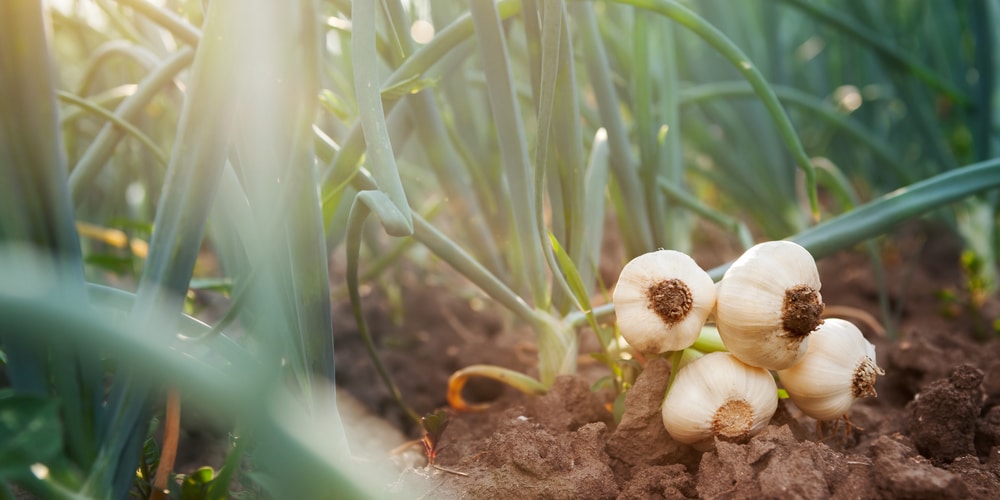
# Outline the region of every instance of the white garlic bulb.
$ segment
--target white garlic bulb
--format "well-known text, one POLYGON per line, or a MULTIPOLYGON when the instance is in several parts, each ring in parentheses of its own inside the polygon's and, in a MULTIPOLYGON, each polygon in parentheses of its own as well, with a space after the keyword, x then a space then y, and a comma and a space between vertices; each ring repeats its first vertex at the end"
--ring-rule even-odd
POLYGON ((827 319, 821 327, 812 334, 806 355, 797 363, 789 368, 778 372, 779 378, 790 398, 805 414, 821 421, 833 420, 844 416, 856 399, 877 395, 874 387, 877 375, 884 375, 884 371, 876 365, 875 347, 865 339, 861 331, 850 322, 840 319, 827 319))
POLYGON ((726 348, 745 363, 772 370, 784 369, 798 361, 806 352, 809 334, 823 322, 820 318, 824 307, 820 293, 820 282, 815 260, 806 249, 791 241, 772 241, 756 245, 739 257, 727 271, 718 286, 716 323, 726 348))
POLYGON ((644 353, 658 353, 681 350, 693 344, 715 304, 716 290, 713 280, 690 256, 674 250, 660 250, 635 257, 623 269, 612 295, 618 326, 623 338, 634 348, 644 353))
POLYGON ((713 352, 695 360, 680 369, 662 405, 662 417, 665 428, 674 440, 691 445, 700 450, 706 450, 714 446, 714 438, 737 442, 744 442, 764 428, 776 410, 778 401, 776 384, 771 374, 766 370, 748 365, 726 352, 713 352))

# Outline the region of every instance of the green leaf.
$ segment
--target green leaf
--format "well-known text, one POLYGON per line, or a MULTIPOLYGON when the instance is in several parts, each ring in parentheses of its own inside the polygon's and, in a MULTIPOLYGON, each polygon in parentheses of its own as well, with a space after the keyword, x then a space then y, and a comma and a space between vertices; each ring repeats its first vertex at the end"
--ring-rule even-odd
POLYGON ((549 235, 550 241, 561 271, 565 276, 570 288, 576 299, 577 305, 585 311, 590 311, 589 291, 582 280, 578 270, 569 255, 563 248, 555 236, 550 233, 549 235))
POLYGON ((92 254, 85 257, 85 263, 107 271, 122 275, 131 273, 134 270, 132 257, 109 254, 92 254))
POLYGON ((192 278, 189 285, 189 288, 197 290, 206 290, 227 293, 232 293, 233 283, 232 278, 225 277, 221 278, 192 278))
POLYGON ((59 418, 59 407, 56 400, 34 396, 18 394, 11 389, 0 391, 0 479, 28 473, 30 465, 50 461, 58 456, 63 446, 61 424, 59 418))
POLYGON ((181 498, 184 500, 195 500, 205 498, 207 491, 215 477, 215 470, 208 466, 205 466, 200 468, 193 473, 186 476, 181 487, 181 498))
POLYGON ((439 78, 421 78, 416 75, 410 77, 386 87, 381 90, 382 98, 393 99, 398 99, 411 94, 416 94, 422 90, 436 86, 439 78))

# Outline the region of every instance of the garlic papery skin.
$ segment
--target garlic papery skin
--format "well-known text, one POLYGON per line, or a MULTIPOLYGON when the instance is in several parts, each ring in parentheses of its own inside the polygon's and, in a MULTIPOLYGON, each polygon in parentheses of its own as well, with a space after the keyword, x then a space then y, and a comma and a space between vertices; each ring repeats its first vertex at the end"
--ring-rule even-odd
POLYGON ((854 401, 862 397, 877 396, 874 386, 877 377, 885 372, 877 366, 874 346, 865 339, 861 331, 853 324, 845 320, 832 318, 826 320, 822 326, 811 335, 807 353, 799 362, 787 369, 778 372, 779 379, 793 403, 807 415, 821 421, 835 420, 846 415, 854 401))
POLYGON ((622 336, 633 348, 645 353, 659 353, 685 349, 695 342, 704 323, 715 306, 716 290, 713 280, 690 256, 674 250, 659 250, 638 256, 624 266, 613 293, 613 300, 618 326, 622 336))
POLYGON ((822 322, 821 316, 824 306, 819 290, 821 285, 815 260, 804 247, 789 241, 772 241, 755 245, 738 258, 727 271, 718 285, 716 324, 723 341, 730 352, 747 364, 773 370, 785 369, 799 360, 806 352, 809 336, 822 322))
POLYGON ((714 352, 705 355, 685 365, 679 370, 663 403, 661 411, 664 426, 673 439, 704 451, 713 448, 715 438, 735 442, 744 442, 764 428, 776 410, 778 401, 776 384, 771 374, 764 369, 748 365, 726 352, 714 352))

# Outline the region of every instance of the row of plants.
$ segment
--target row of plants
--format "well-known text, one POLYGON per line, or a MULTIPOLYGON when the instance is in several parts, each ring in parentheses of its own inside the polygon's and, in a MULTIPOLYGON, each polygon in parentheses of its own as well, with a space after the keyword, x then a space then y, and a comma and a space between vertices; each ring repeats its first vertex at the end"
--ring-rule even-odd
MULTIPOLYGON (((789 239, 819 258, 864 243, 877 259, 876 237, 928 212, 954 224, 967 243, 971 307, 995 289, 995 187, 1000 185, 1000 165, 994 150, 992 27, 998 16, 988 4, 900 3, 851 4, 814 0, 728 2, 508 0, 435 1, 69 0, 4 2, 0 13, 0 242, 0 343, 8 386, 0 396, 0 481, 43 497, 114 497, 183 493, 170 478, 173 444, 151 438, 159 423, 176 436, 178 397, 210 410, 232 431, 233 443, 220 469, 187 477, 187 494, 226 497, 236 476, 252 491, 305 498, 326 490, 376 497, 382 480, 355 468, 335 403, 332 298, 343 286, 373 360, 396 400, 419 426, 442 428, 410 408, 381 362, 362 307, 362 283, 393 287, 390 271, 408 260, 425 266, 428 251, 537 334, 538 372, 530 376, 497 366, 470 366, 456 373, 446 391, 454 408, 470 408, 460 394, 466 379, 479 376, 500 379, 532 394, 544 393, 557 375, 575 372, 581 331, 598 336, 611 387, 623 395, 634 378, 613 323, 609 285, 599 279, 602 240, 619 237, 629 257, 664 248, 691 251, 705 222, 720 227, 731 243, 748 250, 756 240, 789 239), (209 325, 195 318, 208 289, 228 297, 209 325), (344 282, 330 284, 330 256, 344 256, 344 282), (607 215, 613 215, 615 234, 603 234, 607 215)), ((891 325, 896 306, 885 301, 883 320, 891 325)), ((707 271, 711 281, 723 279, 725 266, 707 271)))

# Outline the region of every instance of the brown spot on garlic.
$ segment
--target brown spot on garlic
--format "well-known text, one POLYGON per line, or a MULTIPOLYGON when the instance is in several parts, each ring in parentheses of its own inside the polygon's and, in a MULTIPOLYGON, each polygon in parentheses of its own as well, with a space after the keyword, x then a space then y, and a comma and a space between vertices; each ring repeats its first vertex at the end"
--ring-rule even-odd
POLYGON ((707 318, 715 306, 716 288, 712 278, 688 255, 672 250, 660 250, 635 257, 624 267, 612 295, 618 326, 622 336, 632 347, 639 351, 649 353, 683 350, 695 342, 707 318))
POLYGON ((782 327, 789 338, 805 338, 819 326, 823 321, 821 317, 825 306, 818 291, 807 285, 799 284, 786 290, 782 310, 782 327))
POLYGON ((872 359, 865 357, 858 364, 853 373, 851 385, 851 391, 854 398, 871 397, 877 397, 877 393, 875 389, 875 383, 877 376, 886 374, 883 370, 875 364, 872 359))
POLYGON ((753 409, 749 402, 744 399, 730 399, 720 406, 713 416, 711 424, 712 433, 719 438, 727 441, 738 442, 744 441, 749 436, 754 424, 753 409))
POLYGON ((668 279, 657 282, 648 288, 647 295, 650 310, 656 313, 667 327, 671 327, 686 317, 693 307, 694 301, 691 291, 685 283, 677 279, 668 279))

